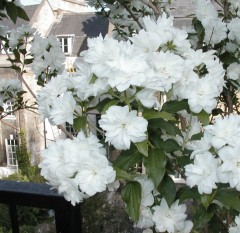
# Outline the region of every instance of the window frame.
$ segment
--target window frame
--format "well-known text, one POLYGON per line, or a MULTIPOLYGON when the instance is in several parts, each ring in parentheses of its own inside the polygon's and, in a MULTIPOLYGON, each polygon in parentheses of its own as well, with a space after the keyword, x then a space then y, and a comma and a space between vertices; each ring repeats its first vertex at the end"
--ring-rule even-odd
POLYGON ((74 35, 72 34, 68 34, 64 35, 64 34, 62 35, 58 35, 56 36, 58 40, 60 43, 61 48, 65 55, 70 55, 72 52, 73 45, 73 41, 74 35), (66 47, 66 52, 65 50, 66 47))
MULTIPOLYGON (((13 53, 11 49, 12 48, 8 48, 7 50, 7 53, 5 51, 3 47, 4 47, 5 43, 5 41, 2 41, 2 44, 0 44, 0 55, 6 55, 8 53, 8 54, 12 54, 13 53)), ((6 35, 6 38, 9 39, 10 37, 10 33, 9 31, 6 35)))
POLYGON ((7 156, 7 166, 16 167, 18 167, 18 163, 16 150, 18 146, 18 140, 11 134, 9 138, 5 138, 6 158, 7 156))
POLYGON ((3 114, 7 114, 5 117, 5 119, 10 119, 15 120, 16 118, 16 116, 13 111, 14 110, 13 105, 14 107, 14 101, 9 100, 5 103, 5 107, 6 105, 9 107, 5 108, 4 107, 4 111, 3 114))

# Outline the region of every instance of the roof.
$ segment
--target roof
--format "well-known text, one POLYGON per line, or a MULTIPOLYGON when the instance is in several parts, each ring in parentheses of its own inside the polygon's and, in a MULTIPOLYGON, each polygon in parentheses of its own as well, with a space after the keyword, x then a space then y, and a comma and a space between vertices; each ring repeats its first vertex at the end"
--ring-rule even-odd
POLYGON ((104 37, 108 32, 109 20, 105 19, 93 12, 84 12, 82 13, 70 13, 64 14, 60 21, 55 23, 54 24, 49 34, 57 36, 60 35, 74 35, 73 49, 74 53, 72 56, 78 56, 80 52, 87 49, 87 38, 92 37, 96 37, 100 35, 98 34, 102 34, 104 37))
MULTIPOLYGON (((9 30, 16 29, 16 28, 21 26, 24 25, 28 25, 29 23, 29 21, 26 21, 20 18, 17 18, 17 21, 15 25, 10 19, 6 19, 6 18, 1 21, 0 22, 1 25, 5 25, 4 26, 9 28, 9 30)), ((36 10, 39 5, 40 4, 35 4, 37 5, 33 5, 23 6, 23 8, 26 12, 30 20, 32 18, 36 10)))

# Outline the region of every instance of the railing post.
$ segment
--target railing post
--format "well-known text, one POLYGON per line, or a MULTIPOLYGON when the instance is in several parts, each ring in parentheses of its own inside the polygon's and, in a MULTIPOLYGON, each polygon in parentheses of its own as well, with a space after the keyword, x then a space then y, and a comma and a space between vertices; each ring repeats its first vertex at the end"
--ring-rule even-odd
POLYGON ((13 233, 19 233, 19 229, 18 218, 16 205, 12 204, 7 205, 9 206, 9 213, 11 222, 12 232, 13 233))
POLYGON ((51 209, 55 211, 56 233, 82 233, 82 229, 81 214, 80 204, 72 206, 70 202, 66 201, 63 196, 58 194, 56 190, 51 189, 51 186, 44 184, 40 184, 24 182, 8 181, 0 180, 0 203, 4 203, 9 205, 10 217, 11 218, 12 230, 13 233, 19 233, 19 228, 17 212, 16 206, 19 205, 23 206, 27 206, 46 209, 51 209))
POLYGON ((56 228, 56 232, 59 233, 82 233, 82 229, 81 214, 80 204, 73 206, 69 203, 63 207, 55 209, 55 214, 56 228))

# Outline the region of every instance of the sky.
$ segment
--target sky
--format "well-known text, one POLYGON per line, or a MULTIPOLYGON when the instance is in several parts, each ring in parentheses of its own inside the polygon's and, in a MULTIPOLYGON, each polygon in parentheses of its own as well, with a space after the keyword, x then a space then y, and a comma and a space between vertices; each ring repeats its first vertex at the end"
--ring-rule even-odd
POLYGON ((41 0, 20 0, 23 5, 32 5, 37 4, 41 2, 41 0))

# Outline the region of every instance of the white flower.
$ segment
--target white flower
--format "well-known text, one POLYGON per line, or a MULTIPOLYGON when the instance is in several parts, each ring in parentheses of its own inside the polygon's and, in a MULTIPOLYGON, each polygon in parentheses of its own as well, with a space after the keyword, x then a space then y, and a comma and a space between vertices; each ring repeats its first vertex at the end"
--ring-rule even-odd
POLYGON ((238 62, 233 62, 235 63, 232 63, 228 66, 227 71, 227 76, 228 78, 234 80, 238 80, 239 82, 240 78, 240 64, 236 63, 238 62))
POLYGON ((217 18, 218 19, 213 19, 209 20, 203 24, 205 30, 205 34, 204 39, 208 45, 209 44, 214 45, 219 43, 227 37, 227 30, 226 23, 222 22, 221 19, 217 18))
POLYGON ((157 100, 156 94, 156 90, 151 89, 147 89, 145 88, 141 90, 142 91, 137 92, 136 97, 142 104, 144 106, 148 108, 150 108, 154 107, 156 109, 161 110, 161 106, 158 99, 157 100))
POLYGON ((187 96, 189 106, 191 110, 195 113, 199 113, 203 110, 210 114, 212 111, 217 105, 217 101, 216 97, 219 96, 220 93, 217 87, 214 83, 212 79, 206 75, 206 76, 202 78, 197 80, 196 82, 192 82, 189 86, 189 88, 185 93, 186 98, 187 96))
POLYGON ((154 232, 150 229, 146 229, 141 233, 152 233, 154 232))
POLYGON ((101 118, 99 122, 100 127, 105 131, 106 140, 110 143, 117 149, 122 150, 129 149, 131 142, 135 143, 144 141, 146 138, 146 133, 147 129, 148 121, 141 117, 137 116, 137 111, 133 110, 129 112, 128 106, 123 107, 117 106, 111 106, 101 118))
POLYGON ((39 165, 41 169, 41 175, 45 177, 51 185, 57 188, 59 192, 63 194, 67 200, 71 201, 73 205, 94 194, 106 190, 108 184, 113 182, 115 179, 116 173, 110 165, 106 157, 106 151, 99 142, 95 135, 91 135, 86 138, 81 131, 76 139, 72 140, 68 139, 64 140, 60 140, 55 143, 50 144, 48 148, 42 151, 42 160, 39 165))
POLYGON ((166 52, 156 52, 152 53, 149 57, 147 61, 150 67, 150 68, 146 74, 146 81, 141 85, 144 87, 160 91, 166 91, 166 92, 170 90, 173 84, 180 80, 182 77, 183 68, 183 64, 184 60, 179 56, 168 51, 166 52))
POLYGON ((211 137, 205 136, 208 134, 204 134, 204 138, 203 136, 200 140, 189 141, 186 145, 186 148, 190 150, 194 150, 193 151, 191 154, 191 159, 194 159, 196 154, 201 154, 207 151, 211 148, 211 144, 210 141, 211 137))
POLYGON ((151 17, 147 16, 143 18, 145 29, 140 30, 138 34, 130 38, 133 43, 144 52, 147 53, 161 51, 171 50, 176 53, 180 53, 184 52, 190 48, 190 44, 187 38, 187 32, 173 27, 173 17, 168 17, 164 12, 155 22, 151 17), (170 48, 169 44, 172 44, 172 48, 170 48))
POLYGON ((156 225, 155 227, 158 232, 164 232, 166 231, 170 233, 181 232, 189 233, 191 230, 193 224, 189 221, 186 222, 187 215, 185 213, 186 209, 186 205, 184 204, 179 205, 179 200, 175 201, 169 209, 169 207, 165 199, 163 198, 159 206, 154 206, 153 209, 154 210, 153 219, 156 225), (184 225, 190 225, 188 226, 184 227, 186 226, 184 225), (184 231, 180 231, 183 230, 184 228, 184 231))
POLYGON ((59 125, 64 123, 67 122, 70 124, 73 124, 73 118, 74 110, 76 107, 76 102, 73 97, 71 92, 67 92, 62 95, 54 100, 53 100, 51 108, 49 117, 55 125, 59 125))
POLYGON ((240 139, 240 116, 238 115, 230 114, 230 115, 223 117, 225 118, 217 117, 216 116, 215 121, 214 125, 209 125, 204 127, 205 131, 210 135, 211 135, 211 143, 214 148, 219 149, 224 146, 228 144, 230 146, 237 146, 240 139))
POLYGON ((235 223, 235 225, 230 227, 228 232, 231 233, 239 233, 240 231, 240 215, 239 215, 237 216, 236 216, 234 221, 235 223))
POLYGON ((138 222, 133 226, 143 229, 141 228, 149 228, 153 226, 154 226, 153 218, 152 220, 153 215, 151 211, 150 207, 148 207, 140 206, 140 214, 138 222))
POLYGON ((240 30, 238 26, 240 22, 240 19, 238 18, 234 18, 228 23, 227 28, 229 29, 228 38, 233 41, 237 40, 236 41, 239 45, 240 43, 240 30))
POLYGON ((202 153, 196 154, 194 160, 194 164, 189 164, 185 166, 186 183, 191 187, 195 186, 196 185, 198 186, 198 190, 200 194, 207 193, 205 194, 210 194, 212 193, 212 189, 217 188, 216 183, 218 182, 217 171, 220 161, 213 156, 210 152, 207 151, 202 153))
POLYGON ((91 96, 98 96, 108 91, 109 87, 108 81, 107 78, 94 76, 94 73, 93 73, 91 64, 83 62, 79 63, 81 64, 76 64, 77 66, 77 70, 73 77, 71 77, 72 86, 75 90, 74 91, 81 100, 86 100, 91 96))
POLYGON ((141 184, 142 189, 141 198, 142 196, 141 202, 141 206, 145 207, 150 206, 154 203, 154 198, 153 193, 152 193, 154 189, 154 185, 153 181, 146 176, 144 175, 140 176, 138 176, 134 179, 137 181, 141 184))
POLYGON ((206 22, 207 23, 208 21, 213 19, 214 20, 218 18, 218 14, 217 11, 214 6, 210 0, 197 0, 196 3, 196 16, 198 20, 204 23, 206 22))
POLYGON ((108 76, 108 83, 112 88, 116 87, 119 92, 124 91, 132 85, 139 86, 145 81, 146 73, 148 71, 149 67, 146 61, 146 55, 139 50, 133 45, 129 42, 123 42, 123 41, 119 43, 120 53, 110 61, 107 62, 108 70, 104 72, 107 78, 108 76))
POLYGON ((50 36, 47 38, 41 38, 39 34, 38 34, 34 36, 34 41, 30 50, 33 56, 34 60, 32 64, 31 63, 31 67, 33 71, 36 76, 37 77, 43 73, 47 72, 51 74, 51 73, 55 74, 56 71, 58 74, 62 74, 64 70, 65 55, 62 51, 60 46, 60 42, 54 36, 50 36))
POLYGON ((222 161, 223 161, 221 165, 218 169, 218 173, 217 174, 220 182, 225 183, 229 183, 232 188, 236 188, 239 192, 240 190, 240 156, 239 152, 240 150, 240 146, 233 147, 227 146, 222 148, 218 151, 218 154, 222 161))
MULTIPOLYGON (((62 76, 58 76, 56 77, 51 79, 49 83, 48 83, 41 89, 37 92, 37 96, 38 110, 39 111, 41 120, 45 120, 44 119, 49 117, 50 116, 50 112, 54 101, 56 102, 58 97, 63 95, 67 90, 70 86, 71 88, 70 84, 71 84, 68 78, 69 77, 62 76)), ((63 108, 66 109, 66 107, 63 108)))
MULTIPOLYGON (((26 42, 25 38, 27 38, 32 37, 36 30, 26 25, 21 25, 23 26, 16 28, 18 29, 12 29, 10 33, 9 42, 9 46, 13 49, 21 43, 26 44, 26 42)), ((21 49, 21 46, 20 47, 21 49)))

